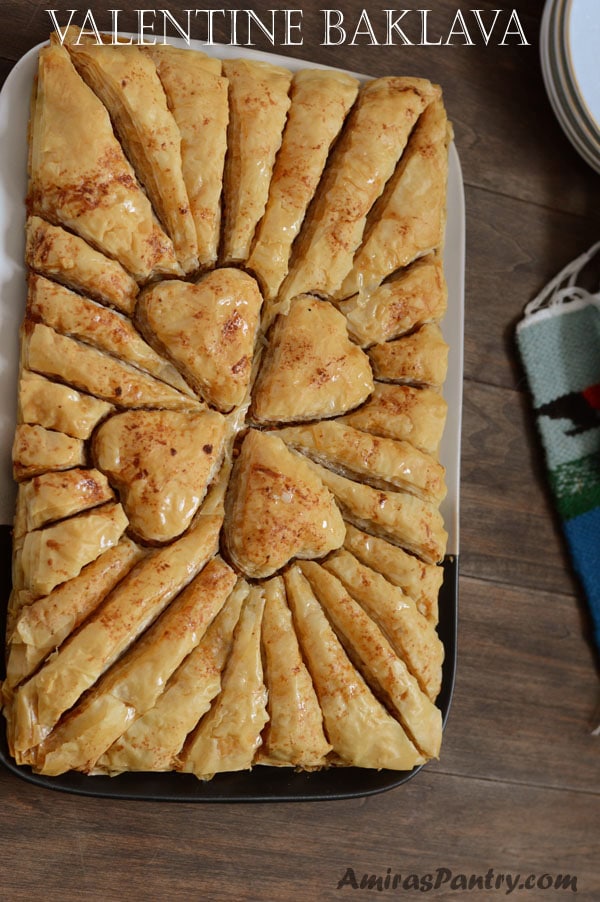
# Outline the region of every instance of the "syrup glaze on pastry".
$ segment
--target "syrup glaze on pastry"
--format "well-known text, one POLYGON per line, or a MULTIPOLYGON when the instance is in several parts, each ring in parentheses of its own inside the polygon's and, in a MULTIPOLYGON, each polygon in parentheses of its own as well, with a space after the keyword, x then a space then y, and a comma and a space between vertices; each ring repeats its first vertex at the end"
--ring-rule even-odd
POLYGON ((248 59, 221 61, 196 50, 99 42, 70 30, 41 51, 31 116, 26 261, 29 270, 27 304, 22 330, 13 470, 18 486, 7 632, 7 675, 1 690, 10 749, 16 761, 50 777, 66 772, 181 771, 200 778, 259 766, 314 770, 337 766, 409 770, 440 754, 441 714, 437 706, 444 650, 436 632, 446 535, 439 507, 447 489, 438 451, 447 409, 442 393, 448 351, 439 325, 448 304, 442 262, 449 128, 439 88, 423 78, 391 77, 363 81, 333 70, 288 69, 248 59))

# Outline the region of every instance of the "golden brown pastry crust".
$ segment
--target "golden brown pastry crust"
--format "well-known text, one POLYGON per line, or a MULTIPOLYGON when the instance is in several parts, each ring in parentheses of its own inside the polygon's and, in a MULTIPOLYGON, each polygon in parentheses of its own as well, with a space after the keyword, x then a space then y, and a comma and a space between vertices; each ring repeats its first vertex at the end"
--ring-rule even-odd
POLYGON ((288 422, 335 416, 357 406, 366 399, 373 389, 372 373, 367 356, 348 339, 343 316, 329 303, 304 294, 294 300, 288 313, 278 317, 268 337, 268 347, 253 392, 250 413, 252 419, 258 423, 288 422))
POLYGON ((416 385, 441 388, 446 378, 448 362, 448 346, 443 337, 440 327, 435 322, 421 326, 417 331, 396 340, 372 346, 368 352, 375 378, 382 381, 408 383, 416 385))
MULTIPOLYGON (((124 771, 166 771, 180 768, 181 762, 177 757, 187 737, 210 707, 212 700, 219 694, 222 683, 222 673, 231 651, 234 630, 244 601, 249 591, 249 585, 240 579, 197 646, 182 663, 169 680, 154 706, 133 722, 123 734, 96 763, 96 769, 114 774, 124 771)), ((221 582, 215 589, 220 591, 221 582)))
POLYGON ((87 439, 98 422, 114 409, 112 405, 89 395, 84 394, 69 386, 49 380, 38 374, 23 369, 18 386, 18 421, 26 424, 42 426, 46 429, 64 433, 78 439, 87 439))
POLYGON ((113 306, 127 314, 132 314, 139 289, 137 283, 116 260, 111 260, 93 248, 81 238, 36 216, 30 216, 27 221, 25 261, 30 268, 44 276, 53 279, 102 303, 113 306))
POLYGON ((190 385, 208 402, 225 413, 243 402, 250 383, 253 356, 262 299, 255 280, 238 269, 222 268, 209 273, 193 284, 176 280, 161 283, 144 291, 140 297, 137 310, 137 322, 149 341, 168 356, 181 371, 190 385))
POLYGON ((172 243, 156 223, 149 201, 137 182, 134 173, 113 133, 108 114, 101 102, 76 72, 65 48, 53 45, 40 50, 37 86, 33 110, 28 201, 31 212, 70 229, 108 256, 117 259, 130 274, 143 281, 159 274, 176 274, 179 270, 172 243))
POLYGON ((412 128, 423 109, 439 92, 439 88, 422 79, 388 77, 372 80, 362 86, 343 137, 336 148, 294 251, 289 274, 280 290, 286 300, 309 290, 328 298, 336 295, 352 266, 353 256, 361 241, 369 211, 381 193, 403 151, 412 128))
POLYGON ((286 589, 302 648, 310 670, 323 714, 326 731, 336 753, 344 763, 369 768, 409 769, 425 761, 408 737, 402 727, 386 710, 369 689, 361 676, 348 659, 341 644, 299 566, 295 565, 285 573, 286 589))
POLYGON ((391 585, 384 577, 360 563, 348 551, 342 550, 334 555, 324 564, 325 568, 335 575, 380 627, 403 659, 423 690, 432 700, 436 698, 441 686, 441 669, 444 656, 444 649, 433 624, 420 614, 413 601, 398 588, 391 585))
POLYGON ((265 665, 265 681, 268 693, 268 706, 269 720, 263 735, 263 743, 256 756, 257 763, 281 766, 298 766, 308 769, 320 767, 326 764, 327 756, 332 748, 325 736, 323 728, 323 717, 310 675, 302 658, 290 611, 287 605, 283 578, 275 577, 264 583, 265 607, 262 626, 262 642, 265 665))
POLYGON ((204 268, 214 265, 217 258, 221 219, 221 197, 229 115, 227 80, 221 76, 221 62, 198 51, 185 50, 167 45, 156 45, 142 48, 142 52, 150 57, 154 63, 168 100, 168 104, 178 126, 181 136, 182 173, 196 230, 199 264, 204 268))
POLYGON ((439 508, 445 492, 443 467, 436 456, 447 407, 441 393, 447 354, 438 325, 447 304, 440 242, 448 133, 438 88, 423 79, 383 78, 363 83, 333 70, 289 70, 248 60, 221 62, 198 52, 166 46, 103 45, 73 29, 42 51, 32 104, 26 260, 30 275, 21 349, 14 469, 19 482, 13 540, 12 585, 7 614, 7 677, 0 690, 14 760, 52 777, 73 769, 101 775, 133 770, 184 771, 204 780, 221 771, 273 765, 311 770, 338 765, 407 770, 438 754, 442 717, 435 705, 444 653, 435 631, 446 536, 439 508), (218 249, 222 201, 223 241, 218 249))
POLYGON ((247 265, 257 276, 267 300, 275 298, 288 269, 288 262, 293 242, 300 230, 309 204, 314 195, 331 147, 341 129, 346 116, 356 97, 359 84, 357 80, 341 72, 315 69, 304 69, 295 73, 291 87, 291 104, 280 150, 277 156, 270 185, 268 201, 264 216, 261 220, 247 265))
POLYGON ((440 749, 442 733, 442 719, 441 714, 429 697, 419 686, 417 679, 411 674, 403 659, 396 653, 385 634, 376 623, 347 592, 341 582, 327 570, 313 562, 305 562, 299 566, 322 605, 347 652, 377 697, 383 697, 396 715, 415 746, 428 758, 437 757, 440 749))
POLYGON ((328 420, 304 426, 295 426, 277 430, 276 434, 291 447, 305 454, 315 461, 345 476, 358 479, 377 488, 403 490, 439 504, 446 495, 445 470, 435 458, 419 450, 408 442, 377 437, 353 428, 338 420, 328 420))
POLYGON ((363 347, 397 338, 425 323, 439 321, 445 313, 447 304, 447 290, 441 259, 436 256, 428 255, 413 264, 373 291, 361 294, 339 303, 339 308, 346 316, 349 335, 363 347))
POLYGON ((226 429, 225 419, 214 410, 197 411, 140 410, 125 412, 112 417, 98 428, 93 438, 93 454, 98 466, 118 490, 132 531, 144 541, 154 543, 170 541, 183 533, 190 524, 205 496, 208 486, 213 480, 222 462, 226 429))
POLYGON ((380 436, 410 442, 418 449, 433 455, 437 455, 447 415, 447 404, 441 394, 433 389, 376 382, 372 396, 363 406, 343 417, 341 421, 361 430, 380 436))
POLYGON ((251 768, 257 750, 262 743, 261 732, 268 719, 267 708, 267 692, 264 684, 261 650, 261 624, 264 608, 264 596, 261 589, 253 587, 244 603, 235 632, 233 646, 224 672, 221 692, 186 744, 179 758, 181 771, 194 773, 199 778, 206 779, 219 772, 245 770, 251 768))
POLYGON ((235 565, 247 576, 254 579, 269 577, 293 558, 321 557, 342 544, 345 531, 341 516, 330 493, 305 460, 293 454, 275 434, 248 430, 235 463, 226 501, 226 520, 224 528, 224 538, 228 554, 235 565))
POLYGON ((99 758, 125 731, 130 724, 153 707, 169 678, 198 642, 220 609, 235 582, 235 573, 216 556, 203 569, 177 597, 143 636, 96 685, 51 734, 36 748, 35 767, 39 773, 56 775, 72 769, 87 772, 93 771, 99 758))
POLYGON ((188 395, 193 394, 177 370, 154 351, 141 337, 128 318, 117 312, 103 307, 91 300, 81 296, 39 275, 31 274, 29 278, 27 308, 27 314, 32 320, 42 322, 59 333, 77 339, 136 367, 188 395))
POLYGON ((225 168, 224 193, 225 212, 222 250, 220 255, 222 264, 244 263, 248 258, 256 227, 264 213, 276 154, 280 147, 287 113, 290 103, 288 94, 291 81, 291 72, 267 62, 244 59, 224 60, 223 73, 228 78, 230 114, 228 140, 228 152, 225 168))
POLYGON ((168 107, 166 97, 152 61, 135 45, 101 45, 91 36, 81 35, 79 29, 72 27, 66 30, 63 42, 79 72, 108 110, 118 136, 166 231, 172 240, 177 259, 184 273, 192 272, 198 268, 198 257, 196 232, 182 171, 181 136, 175 120, 168 107))
POLYGON ((355 255, 352 267, 339 292, 339 297, 349 297, 357 292, 373 291, 387 277, 416 258, 442 247, 446 220, 446 196, 448 165, 448 148, 452 135, 441 98, 436 98, 423 110, 395 172, 368 218, 361 246, 355 255))

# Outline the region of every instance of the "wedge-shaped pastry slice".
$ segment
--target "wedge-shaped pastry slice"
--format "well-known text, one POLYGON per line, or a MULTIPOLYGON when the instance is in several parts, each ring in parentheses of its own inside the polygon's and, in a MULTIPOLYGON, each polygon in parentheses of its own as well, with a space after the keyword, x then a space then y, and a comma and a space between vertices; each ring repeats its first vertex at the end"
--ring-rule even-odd
POLYGON ((173 409, 192 409, 201 405, 190 397, 134 367, 77 340, 59 334, 44 324, 29 321, 25 324, 21 358, 26 367, 45 376, 58 379, 84 392, 90 393, 116 406, 125 408, 154 407, 173 409))
POLYGON ((263 679, 263 668, 261 654, 261 624, 264 607, 264 596, 260 587, 253 587, 245 602, 236 628, 232 650, 224 672, 221 691, 180 754, 180 770, 193 773, 200 779, 210 779, 215 773, 250 769, 261 740, 261 733, 267 720, 267 692, 263 679))
POLYGON ((153 707, 130 725, 126 731, 97 762, 96 770, 105 770, 112 774, 128 771, 170 771, 178 766, 177 756, 183 745, 186 737, 209 709, 212 701, 220 692, 223 669, 231 651, 234 630, 237 623, 243 602, 250 590, 246 581, 240 580, 196 647, 173 674, 153 707))
POLYGON ((42 668, 18 688, 10 714, 9 734, 16 759, 22 763, 33 762, 35 748, 51 731, 63 713, 72 707, 80 697, 154 620, 170 602, 193 578, 216 552, 222 515, 218 513, 206 514, 201 509, 194 524, 182 538, 150 554, 141 561, 122 579, 105 600, 42 668))
POLYGON ((106 107, 122 144, 162 223, 173 242, 177 259, 185 273, 195 270, 198 265, 196 233, 182 172, 181 135, 169 107, 153 62, 135 45, 114 45, 107 47, 98 44, 95 37, 80 34, 80 29, 68 28, 63 42, 80 74, 106 107))
POLYGON ((194 284, 174 280, 160 283, 143 292, 139 301, 137 315, 139 324, 148 341, 172 360, 181 371, 192 388, 220 410, 227 411, 243 402, 250 380, 254 347, 262 301, 256 280, 237 269, 224 268, 210 272, 194 284))
POLYGON ((143 555, 142 550, 127 538, 123 538, 119 543, 101 554, 96 560, 85 566, 77 576, 55 588, 50 594, 22 607, 10 636, 9 653, 7 663, 7 684, 14 687, 26 677, 77 628, 143 555))
POLYGON ((81 393, 72 387, 51 381, 40 375, 23 369, 20 377, 18 389, 18 418, 22 423, 41 426, 47 429, 61 432, 78 439, 88 439, 98 422, 114 409, 111 404, 81 393))
POLYGON ((225 541, 228 553, 235 566, 250 578, 260 578, 272 575, 294 557, 319 558, 342 545, 345 530, 341 515, 330 493, 305 460, 287 449, 286 445, 273 434, 250 430, 246 435, 234 467, 226 501, 225 541))
POLYGON ((294 249, 289 274, 280 290, 286 300, 309 290, 330 297, 337 293, 352 266, 354 253, 360 244, 368 213, 392 174, 417 119, 427 104, 440 93, 439 88, 422 79, 386 77, 370 81, 362 87, 341 139, 334 151, 294 249))
POLYGON ((428 254, 372 292, 358 295, 338 304, 339 309, 346 315, 348 330, 352 338, 364 347, 394 339, 425 323, 438 321, 444 316, 447 305, 447 290, 441 259, 428 254))
POLYGON ((111 260, 93 248, 81 238, 36 216, 30 216, 27 221, 25 261, 29 267, 42 275, 55 280, 100 302, 115 307, 128 315, 134 310, 138 288, 137 283, 116 260, 111 260))
POLYGON ((114 499, 114 495, 105 476, 96 469, 75 468, 65 471, 45 473, 19 485, 13 534, 17 538, 25 533, 38 528, 52 521, 60 520, 114 499))
POLYGON ((373 290, 387 277, 416 258, 441 247, 443 243, 446 218, 446 195, 448 164, 448 146, 451 139, 451 132, 441 96, 429 104, 421 115, 400 162, 368 219, 362 244, 355 256, 352 269, 344 281, 340 293, 340 297, 348 297, 359 291, 373 290))
POLYGON ((79 340, 149 373, 156 378, 187 394, 192 394, 186 382, 175 368, 143 340, 128 318, 39 275, 32 274, 29 279, 27 307, 27 315, 34 320, 39 320, 59 333, 79 340))
POLYGON ((222 263, 239 263, 247 260, 256 227, 264 213, 276 154, 280 147, 290 101, 288 95, 292 74, 287 70, 266 62, 244 59, 223 61, 223 72, 229 82, 229 96, 230 116, 228 138, 228 153, 225 166, 224 197, 225 207, 222 255, 222 263))
POLYGON ((342 421, 360 430, 384 437, 411 442, 416 448, 430 454, 437 454, 445 424, 447 412, 447 403, 439 392, 432 389, 376 382, 372 397, 361 407, 340 419, 342 421))
POLYGON ((439 510, 434 504, 406 493, 383 491, 341 476, 311 461, 306 461, 333 494, 346 519, 355 525, 388 539, 420 557, 427 563, 435 563, 442 560, 445 552, 447 536, 439 510))
POLYGON ((277 318, 269 338, 269 345, 253 391, 251 417, 258 423, 288 422, 334 416, 354 408, 367 398, 373 389, 372 373, 367 356, 348 339, 343 316, 328 302, 305 295, 294 300, 288 313, 277 318))
POLYGON ((176 274, 180 272, 171 242, 155 221, 150 203, 136 180, 132 169, 114 135, 108 113, 102 103, 76 72, 65 48, 54 45, 40 50, 37 88, 33 106, 31 137, 29 203, 31 211, 73 231, 108 256, 118 260, 137 280, 145 280, 162 273, 176 274))
POLYGON ((446 378, 448 359, 448 346, 443 337, 440 327, 434 323, 424 325, 416 331, 399 339, 371 347, 368 352, 372 367, 376 378, 383 381, 409 383, 441 388, 446 378))
POLYGON ((56 775, 69 770, 93 771, 98 759, 125 731, 131 723, 151 709, 160 696, 167 681, 191 650, 195 648, 209 625, 223 605, 236 580, 234 572, 220 558, 214 558, 176 598, 140 640, 103 676, 92 690, 36 750, 35 769, 43 774, 56 775))
POLYGON ((444 648, 435 630, 435 626, 418 611, 415 603, 398 588, 393 586, 381 575, 362 564, 344 549, 333 556, 323 565, 340 580, 348 591, 360 604, 371 618, 378 624, 428 696, 433 700, 437 697, 441 684, 441 669, 444 656, 444 648))
POLYGON ((288 269, 288 262, 292 245, 302 225, 308 206, 314 195, 331 147, 357 94, 359 82, 343 72, 315 69, 302 69, 293 76, 291 91, 291 104, 281 146, 274 167, 265 214, 260 224, 247 266, 256 273, 267 299, 275 298, 288 269))
POLYGON ((108 503, 100 507, 69 518, 53 525, 27 533, 24 539, 19 563, 23 573, 23 586, 37 596, 47 595, 59 584, 75 577, 85 565, 96 559, 103 551, 117 544, 129 524, 120 504, 108 503))
POLYGON ((227 80, 221 76, 221 62, 199 51, 186 50, 163 44, 143 47, 143 52, 153 60, 167 97, 169 107, 178 126, 181 136, 182 171, 196 230, 199 262, 204 268, 216 263, 220 233, 221 211, 220 205, 227 140, 227 129, 229 114, 227 80))
POLYGON ((143 541, 166 542, 178 536, 187 528, 203 500, 208 486, 215 476, 222 460, 226 421, 217 411, 205 410, 196 412, 135 410, 114 415, 99 427, 93 439, 93 454, 99 468, 108 475, 113 485, 117 488, 132 529, 143 541))
POLYGON ((62 433, 50 430, 38 425, 21 424, 16 427, 12 450, 13 472, 14 479, 19 482, 50 470, 64 470, 85 464, 85 449, 82 441, 62 433))
POLYGON ((293 614, 296 630, 312 677, 323 714, 326 732, 334 750, 344 763, 360 767, 379 769, 408 770, 424 762, 424 758, 411 741, 402 727, 373 695, 360 674, 351 663, 314 594, 308 581, 297 565, 286 571, 285 578, 288 601, 293 614))
POLYGON ((442 714, 420 687, 402 659, 398 657, 384 633, 362 608, 348 593, 341 582, 327 570, 313 562, 303 562, 300 568, 326 612, 349 657, 361 673, 377 697, 383 697, 388 707, 400 721, 416 747, 428 758, 437 757, 440 749, 442 733, 442 714))
POLYGON ((408 442, 376 437, 334 419, 303 426, 295 426, 277 430, 276 435, 289 445, 317 462, 345 476, 357 478, 377 488, 405 490, 424 499, 439 503, 446 496, 445 469, 435 458, 417 449, 408 442))
POLYGON ((382 539, 364 532, 347 523, 344 547, 365 565, 383 575, 390 582, 399 587, 414 600, 419 611, 434 623, 438 623, 438 597, 444 574, 442 567, 425 563, 402 549, 382 539))
POLYGON ((323 728, 323 717, 311 678, 302 657, 286 599, 282 577, 275 577, 264 584, 264 590, 266 602, 262 626, 262 641, 264 653, 269 719, 263 734, 263 744, 258 751, 255 762, 279 766, 294 765, 308 770, 326 765, 326 758, 332 747, 325 736, 323 728))

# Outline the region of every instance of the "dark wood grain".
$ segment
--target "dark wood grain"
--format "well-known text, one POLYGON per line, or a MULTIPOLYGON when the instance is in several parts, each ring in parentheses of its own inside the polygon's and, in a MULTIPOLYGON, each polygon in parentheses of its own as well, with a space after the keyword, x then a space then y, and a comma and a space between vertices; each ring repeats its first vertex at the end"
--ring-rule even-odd
MULTIPOLYGON (((533 426, 526 386, 514 344, 514 328, 525 304, 562 266, 600 237, 600 178, 575 153, 551 112, 540 73, 538 36, 543 0, 514 2, 531 45, 427 47, 322 46, 322 3, 304 2, 303 46, 274 48, 277 52, 370 74, 421 74, 441 82, 453 123, 466 186, 467 228, 465 379, 463 426, 459 664, 454 698, 440 759, 403 786, 378 796, 335 803, 231 805, 130 803, 71 796, 38 788, 0 769, 0 900, 102 900, 300 900, 362 898, 387 893, 336 887, 350 867, 356 875, 427 874, 444 867, 456 874, 576 874, 578 899, 594 902, 600 897, 597 839, 600 834, 600 738, 590 734, 599 719, 597 658, 591 647, 589 624, 547 489, 540 446, 533 426)), ((47 5, 35 0, 3 0, 0 10, 0 84, 23 53, 49 36, 47 5)), ((443 0, 430 5, 432 28, 444 29, 460 4, 443 0)), ((572 892, 516 890, 509 897, 528 900, 572 897, 572 892)), ((110 27, 109 6, 91 2, 99 27, 110 27)), ((445 885, 427 895, 437 900, 458 899, 465 895, 445 885)), ((364 3, 344 0, 346 23, 356 22, 364 3)), ((505 888, 465 894, 485 902, 506 896, 505 888)), ((137 29, 133 5, 121 17, 122 28, 137 29)), ((487 14, 503 5, 483 0, 476 5, 487 14)), ((178 1, 167 6, 176 15, 189 6, 178 1)), ((256 47, 270 51, 269 41, 256 34, 256 47)), ((226 29, 218 24, 214 38, 227 41, 226 29)), ((61 21, 73 4, 62 4, 61 21)))

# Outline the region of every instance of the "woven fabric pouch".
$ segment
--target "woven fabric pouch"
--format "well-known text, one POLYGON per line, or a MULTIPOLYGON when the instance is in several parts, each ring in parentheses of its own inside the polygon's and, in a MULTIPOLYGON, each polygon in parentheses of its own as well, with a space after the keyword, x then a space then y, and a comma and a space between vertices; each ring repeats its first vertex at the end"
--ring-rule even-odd
POLYGON ((563 269, 541 293, 528 304, 516 332, 517 342, 531 391, 536 421, 544 449, 549 481, 574 565, 583 587, 591 612, 596 646, 600 652, 600 293, 592 293, 578 283, 583 269, 600 251, 600 242, 563 269))

